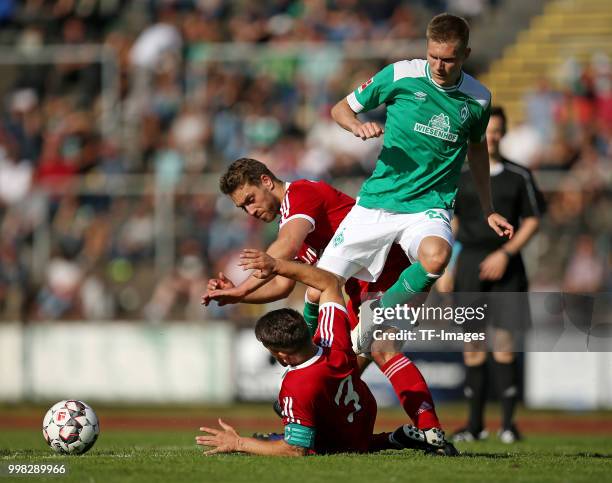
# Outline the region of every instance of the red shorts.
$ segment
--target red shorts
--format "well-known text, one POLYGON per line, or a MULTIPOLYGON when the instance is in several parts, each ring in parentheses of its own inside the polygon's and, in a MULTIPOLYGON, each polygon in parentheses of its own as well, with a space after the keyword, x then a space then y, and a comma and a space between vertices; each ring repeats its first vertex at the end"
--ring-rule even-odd
POLYGON ((345 290, 349 298, 347 305, 351 329, 355 328, 359 321, 359 313, 360 305, 366 300, 374 299, 378 297, 380 292, 384 292, 390 288, 398 279, 400 275, 410 264, 409 260, 400 245, 393 244, 388 255, 384 268, 380 276, 376 282, 368 282, 354 278, 350 278, 345 285, 345 290))

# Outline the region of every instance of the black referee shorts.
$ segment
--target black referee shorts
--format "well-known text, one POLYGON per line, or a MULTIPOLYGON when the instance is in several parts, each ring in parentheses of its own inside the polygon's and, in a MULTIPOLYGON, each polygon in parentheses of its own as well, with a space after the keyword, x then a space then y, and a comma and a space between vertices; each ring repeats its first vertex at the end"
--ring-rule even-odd
POLYGON ((499 281, 480 281, 480 264, 492 250, 462 248, 456 263, 454 290, 457 295, 456 299, 458 303, 462 303, 461 292, 469 292, 473 294, 468 299, 479 299, 480 303, 487 300, 487 316, 483 325, 506 329, 517 336, 531 326, 531 318, 527 294, 528 284, 524 265, 521 256, 515 256, 510 259, 504 276, 499 281), (477 297, 475 293, 480 293, 484 297, 477 297))

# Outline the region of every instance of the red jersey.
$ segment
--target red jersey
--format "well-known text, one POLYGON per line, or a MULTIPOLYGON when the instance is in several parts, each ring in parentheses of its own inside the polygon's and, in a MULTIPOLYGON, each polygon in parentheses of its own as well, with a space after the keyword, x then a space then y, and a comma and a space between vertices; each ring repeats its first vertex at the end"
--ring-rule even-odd
POLYGON ((372 434, 376 416, 376 402, 368 387, 360 378, 355 355, 352 350, 348 314, 344 307, 335 303, 326 303, 319 308, 319 322, 314 341, 319 347, 317 354, 307 361, 297 366, 290 367, 284 376, 278 399, 283 412, 283 424, 298 424, 316 429, 314 449, 316 453, 367 452, 372 434))
POLYGON ((312 231, 307 235, 305 242, 308 246, 316 250, 320 255, 334 235, 336 229, 355 204, 355 199, 337 190, 323 181, 297 180, 288 185, 280 208, 281 214, 280 227, 294 218, 305 218, 313 225, 312 231))
MULTIPOLYGON (((339 225, 355 204, 354 199, 322 181, 297 180, 288 185, 281 206, 281 214, 280 227, 294 218, 303 218, 308 220, 313 226, 297 256, 300 261, 310 264, 315 264, 322 253, 333 237, 339 225)), ((352 278, 347 281, 345 288, 350 302, 346 305, 349 309, 351 328, 355 328, 358 322, 358 313, 361 302, 367 298, 367 294, 374 294, 386 291, 399 277, 403 270, 407 268, 410 263, 407 257, 399 245, 394 244, 389 253, 383 272, 376 282, 367 282, 352 278)))

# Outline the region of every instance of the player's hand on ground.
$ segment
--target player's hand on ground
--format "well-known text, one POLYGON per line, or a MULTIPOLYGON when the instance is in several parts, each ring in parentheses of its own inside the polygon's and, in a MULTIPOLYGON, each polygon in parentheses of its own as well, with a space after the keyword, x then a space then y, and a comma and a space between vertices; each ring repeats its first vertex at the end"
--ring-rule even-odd
POLYGON ((497 213, 492 213, 487 217, 487 221, 490 227, 500 236, 505 236, 511 239, 514 233, 514 227, 508 222, 506 218, 501 215, 497 213))
POLYGON ((237 265, 242 266, 243 270, 253 270, 252 275, 257 278, 262 279, 266 279, 275 273, 276 260, 264 252, 254 249, 243 249, 240 255, 240 261, 237 265))
POLYGON ((374 138, 381 136, 384 132, 383 128, 374 122, 368 122, 364 123, 360 123, 352 128, 352 133, 357 137, 359 137, 363 140, 374 138))
POLYGON ((205 427, 201 427, 199 430, 208 434, 196 436, 195 440, 198 445, 211 447, 213 448, 203 453, 206 455, 234 452, 238 450, 240 438, 234 428, 219 419, 219 424, 222 429, 218 429, 205 427))
POLYGON ((219 272, 218 278, 214 278, 209 280, 207 284, 207 291, 202 297, 201 303, 207 307, 213 299, 210 293, 219 290, 228 290, 236 287, 228 278, 227 278, 223 272, 219 272))
POLYGON ((509 260, 507 255, 500 249, 489 254, 480 264, 480 280, 496 281, 502 278, 508 265, 509 260))

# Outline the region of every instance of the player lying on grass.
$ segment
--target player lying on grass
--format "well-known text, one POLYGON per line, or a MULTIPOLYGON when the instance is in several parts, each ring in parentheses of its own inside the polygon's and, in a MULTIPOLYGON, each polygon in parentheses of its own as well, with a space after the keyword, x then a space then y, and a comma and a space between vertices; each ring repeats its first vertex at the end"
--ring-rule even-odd
MULTIPOLYGON (((266 222, 273 222, 280 214, 280 226, 277 238, 267 249, 267 253, 273 257, 287 260, 298 258, 305 263, 313 264, 329 243, 339 225, 355 204, 354 199, 322 181, 297 180, 290 183, 280 180, 262 162, 249 158, 241 158, 232 163, 220 180, 220 190, 230 197, 236 205, 251 216, 266 222)), ((381 351, 374 345, 369 354, 391 383, 405 411, 419 429, 441 428, 427 383, 416 366, 405 355, 385 346, 381 351)), ((207 292, 203 297, 204 305, 215 299, 220 304, 244 302, 249 303, 265 303, 282 299, 288 296, 295 286, 295 281, 281 276, 259 279, 252 276, 236 287, 220 273, 219 279, 210 279, 207 292)), ((383 270, 376 282, 364 282, 350 277, 344 286, 350 300, 347 305, 351 329, 357 327, 359 307, 363 297, 385 291, 396 281, 409 262, 399 245, 394 245, 391 249, 383 270)), ((319 305, 306 301, 304 316, 313 335, 316 329, 319 305)), ((362 370, 369 360, 359 357, 359 363, 362 370)), ((311 300, 319 296, 312 288, 308 290, 311 300)))
POLYGON ((392 433, 373 434, 377 408, 375 400, 367 386, 360 378, 356 358, 351 346, 350 325, 340 285, 332 274, 308 265, 274 258, 258 250, 248 249, 242 252, 240 265, 245 269, 253 269, 254 276, 264 279, 277 274, 301 282, 321 291, 318 329, 312 339, 303 318, 296 310, 280 309, 268 313, 258 320, 255 330, 256 337, 287 370, 283 378, 278 400, 282 408, 285 438, 274 441, 239 436, 234 429, 219 419, 220 429, 203 427, 199 429, 209 434, 195 437, 198 445, 212 447, 205 454, 240 452, 262 455, 294 456, 351 452, 372 452, 387 449, 421 449, 428 453, 453 456, 457 454, 455 448, 445 440, 442 431, 435 428, 425 431, 404 424, 392 433))

